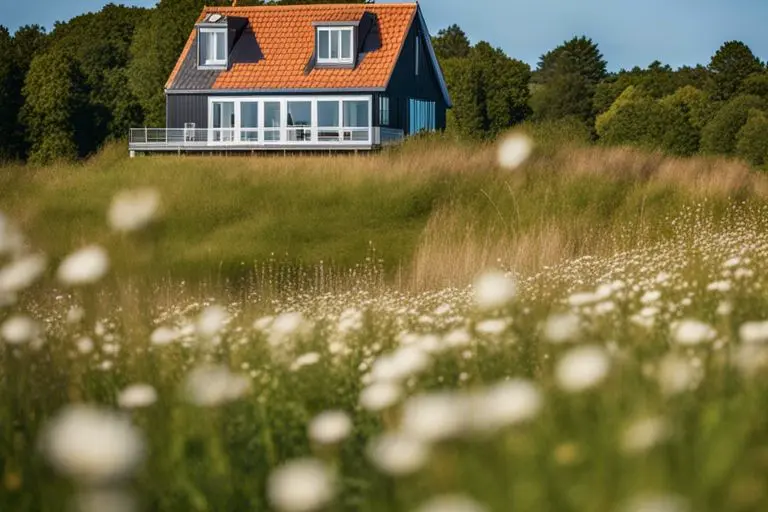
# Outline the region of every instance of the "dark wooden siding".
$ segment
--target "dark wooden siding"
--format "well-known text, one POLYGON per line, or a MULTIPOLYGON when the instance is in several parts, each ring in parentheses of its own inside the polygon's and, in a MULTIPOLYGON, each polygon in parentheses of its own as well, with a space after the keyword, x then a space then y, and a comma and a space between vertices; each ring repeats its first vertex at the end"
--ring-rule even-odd
MULTIPOLYGON (((390 97, 390 127, 402 129, 408 134, 409 130, 409 98, 434 101, 436 106, 436 127, 441 130, 445 129, 447 105, 444 98, 424 38, 429 35, 420 33, 420 24, 417 18, 413 24, 406 39, 399 59, 396 65, 386 94, 390 97), (416 75, 416 44, 421 46, 419 59, 420 65, 419 76, 416 75)), ((378 100, 375 105, 378 112, 378 100)))
POLYGON ((184 128, 185 123, 195 123, 195 128, 202 129, 208 128, 208 94, 168 94, 166 97, 166 128, 184 128))

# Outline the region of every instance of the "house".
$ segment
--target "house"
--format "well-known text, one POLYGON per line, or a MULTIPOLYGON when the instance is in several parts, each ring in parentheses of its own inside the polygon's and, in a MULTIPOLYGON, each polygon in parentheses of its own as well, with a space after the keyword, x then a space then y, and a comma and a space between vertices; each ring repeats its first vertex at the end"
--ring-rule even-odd
POLYGON ((373 150, 419 132, 444 129, 451 102, 419 3, 265 6, 229 7, 206 7, 202 12, 166 84, 166 128, 132 128, 128 145, 132 155, 138 152, 163 151, 348 150, 373 150))

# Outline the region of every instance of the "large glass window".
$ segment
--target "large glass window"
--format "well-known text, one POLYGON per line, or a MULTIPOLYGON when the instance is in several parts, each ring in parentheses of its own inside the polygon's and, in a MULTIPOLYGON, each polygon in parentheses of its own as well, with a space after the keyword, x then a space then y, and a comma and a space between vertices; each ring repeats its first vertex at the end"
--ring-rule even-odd
POLYGON ((245 142, 250 141, 259 141, 258 126, 258 102, 252 101, 243 101, 240 105, 240 125, 241 129, 240 136, 240 140, 245 142))
POLYGON ((317 30, 317 51, 318 63, 323 64, 351 64, 353 61, 353 47, 354 27, 319 27, 317 30))
POLYGON ((311 132, 312 120, 312 101, 287 101, 287 107, 288 113, 287 124, 289 128, 288 133, 288 140, 295 141, 310 141, 312 138, 311 132))
POLYGON ((343 101, 343 108, 344 140, 351 141, 364 141, 368 140, 369 134, 369 101, 343 101))
POLYGON ((199 64, 202 66, 226 66, 227 58, 227 38, 225 29, 211 29, 201 28, 199 31, 199 64))
POLYGON ((280 132, 281 130, 281 103, 277 101, 268 101, 264 103, 264 140, 269 141, 277 141, 281 140, 280 132))
POLYGON ((229 101, 213 102, 213 121, 212 126, 213 130, 212 137, 215 142, 230 142, 234 140, 235 116, 235 106, 234 102, 229 101))
POLYGON ((331 141, 338 141, 340 138, 340 101, 317 101, 318 119, 318 140, 326 142, 331 141))

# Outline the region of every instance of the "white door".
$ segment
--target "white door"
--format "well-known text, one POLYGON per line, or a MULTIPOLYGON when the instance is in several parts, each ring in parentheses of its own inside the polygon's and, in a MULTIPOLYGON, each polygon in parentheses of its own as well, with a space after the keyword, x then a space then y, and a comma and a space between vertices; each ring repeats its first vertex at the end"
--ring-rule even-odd
POLYGON ((212 104, 211 142, 224 144, 233 142, 235 139, 235 103, 232 101, 214 101, 212 104))

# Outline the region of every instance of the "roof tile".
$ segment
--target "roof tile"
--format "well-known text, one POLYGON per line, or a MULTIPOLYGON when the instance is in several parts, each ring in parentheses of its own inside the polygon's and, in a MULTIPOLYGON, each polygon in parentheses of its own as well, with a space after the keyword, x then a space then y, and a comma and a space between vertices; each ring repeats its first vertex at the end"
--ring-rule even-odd
MULTIPOLYGON (((229 70, 220 72, 213 86, 216 89, 255 89, 280 88, 303 89, 356 87, 354 88, 377 88, 386 87, 412 22, 417 12, 417 3, 401 4, 345 4, 247 7, 206 7, 198 20, 213 12, 226 16, 247 18, 249 26, 255 35, 264 58, 254 63, 234 63, 229 70), (314 51, 314 22, 335 21, 360 21, 366 12, 376 15, 381 41, 380 48, 368 53, 355 69, 315 69, 306 75, 304 70, 314 51)), ((173 88, 176 78, 195 39, 197 31, 193 31, 166 85, 167 88, 173 88)))

